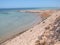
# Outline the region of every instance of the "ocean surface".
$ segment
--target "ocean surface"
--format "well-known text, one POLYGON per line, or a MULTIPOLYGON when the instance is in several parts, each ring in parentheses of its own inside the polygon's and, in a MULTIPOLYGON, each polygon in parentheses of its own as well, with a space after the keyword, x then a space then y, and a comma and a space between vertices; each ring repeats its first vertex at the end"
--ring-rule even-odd
POLYGON ((4 40, 11 37, 12 36, 16 34, 24 31, 32 27, 42 21, 41 17, 33 13, 27 13, 19 12, 16 10, 14 10, 10 9, 12 10, 8 9, 0 9, 0 43, 3 39, 4 40))

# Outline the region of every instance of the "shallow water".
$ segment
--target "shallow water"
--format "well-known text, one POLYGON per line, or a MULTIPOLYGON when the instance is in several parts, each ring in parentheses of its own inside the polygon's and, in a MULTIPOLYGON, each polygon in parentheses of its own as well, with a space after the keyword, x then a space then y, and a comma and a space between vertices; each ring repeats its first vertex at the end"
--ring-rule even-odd
POLYGON ((38 16, 32 13, 25 13, 14 11, 3 11, 1 12, 0 13, 0 41, 7 39, 6 38, 16 34, 20 32, 24 31, 24 30, 29 28, 41 21, 42 21, 41 17, 38 16))

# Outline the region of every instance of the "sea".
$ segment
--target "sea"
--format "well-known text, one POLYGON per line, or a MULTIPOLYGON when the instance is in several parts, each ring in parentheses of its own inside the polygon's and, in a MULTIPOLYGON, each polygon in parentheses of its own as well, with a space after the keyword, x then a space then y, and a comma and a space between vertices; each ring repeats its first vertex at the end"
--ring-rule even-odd
MULTIPOLYGON (((0 9, 0 42, 2 42, 7 39, 17 34, 25 31, 29 29, 30 28, 31 28, 36 25, 43 20, 42 19, 42 18, 36 14, 34 13, 30 13, 18 12, 18 10, 30 10, 34 8, 29 8, 31 9, 27 8, 15 8, 13 9, 0 9)), ((35 8, 34 9, 35 11, 35 8)))
POLYGON ((45 8, 41 7, 43 8, 1 8, 0 11, 0 43, 14 36, 15 35, 16 35, 29 29, 36 25, 42 21, 42 19, 40 15, 38 16, 37 14, 33 13, 29 13, 19 12, 19 10, 40 10, 53 9, 60 9, 60 8, 54 8, 48 7, 50 8, 43 7, 45 8))

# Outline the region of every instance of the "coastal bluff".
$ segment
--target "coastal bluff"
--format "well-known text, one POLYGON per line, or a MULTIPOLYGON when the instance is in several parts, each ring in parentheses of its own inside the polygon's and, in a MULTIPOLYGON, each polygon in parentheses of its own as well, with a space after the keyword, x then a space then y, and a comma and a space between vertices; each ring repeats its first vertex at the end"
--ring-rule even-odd
POLYGON ((31 28, 25 32, 21 34, 20 35, 15 37, 15 38, 8 40, 0 45, 60 45, 60 11, 55 11, 57 12, 53 13, 46 19, 37 25, 31 28))

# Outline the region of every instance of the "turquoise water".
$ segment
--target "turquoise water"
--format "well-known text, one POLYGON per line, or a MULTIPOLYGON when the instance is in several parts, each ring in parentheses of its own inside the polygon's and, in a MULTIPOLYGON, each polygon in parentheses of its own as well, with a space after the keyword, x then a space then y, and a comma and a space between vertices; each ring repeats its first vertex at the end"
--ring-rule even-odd
POLYGON ((20 32, 24 31, 29 28, 33 26, 34 24, 35 26, 38 22, 42 21, 41 17, 36 15, 37 14, 29 13, 25 13, 14 11, 16 10, 12 11, 11 10, 9 11, 4 11, 0 12, 0 41, 3 40, 7 39, 6 38, 16 34, 20 32))

